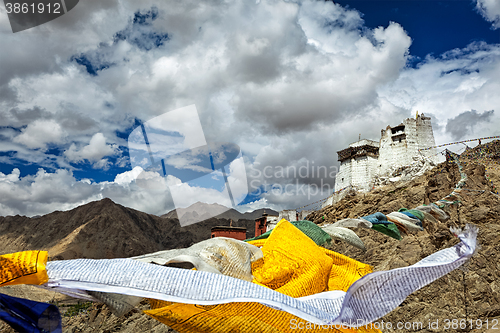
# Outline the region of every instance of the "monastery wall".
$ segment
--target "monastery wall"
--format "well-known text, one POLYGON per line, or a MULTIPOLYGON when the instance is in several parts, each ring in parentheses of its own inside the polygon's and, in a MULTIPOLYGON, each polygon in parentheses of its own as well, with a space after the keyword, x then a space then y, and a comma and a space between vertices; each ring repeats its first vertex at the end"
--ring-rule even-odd
POLYGON ((366 149, 367 146, 372 150, 378 151, 379 142, 371 140, 364 139, 350 144, 347 150, 351 149, 352 151, 346 154, 346 156, 351 156, 341 161, 339 171, 336 177, 335 188, 337 191, 348 186, 355 186, 361 189, 369 189, 370 180, 376 175, 378 166, 377 163, 377 156, 372 153, 372 151, 366 149))
POLYGON ((335 183, 335 191, 337 191, 350 185, 352 180, 352 176, 351 178, 352 172, 352 167, 351 160, 347 160, 340 163, 339 171, 336 176, 335 183))
POLYGON ((351 161, 351 185, 361 190, 367 190, 371 189, 372 180, 376 174, 378 168, 377 167, 378 159, 370 156, 363 156, 361 157, 353 158, 351 161))
POLYGON ((290 222, 295 221, 297 221, 297 213, 295 209, 291 210, 283 210, 279 212, 278 222, 279 221, 282 219, 285 219, 290 222))
POLYGON ((435 145, 431 121, 431 118, 420 115, 415 118, 407 118, 400 124, 393 127, 389 126, 381 132, 380 142, 364 139, 350 144, 348 148, 338 152, 341 163, 335 182, 335 190, 337 191, 348 186, 353 186, 360 190, 370 190, 375 177, 388 174, 395 167, 408 165, 415 162, 414 157, 422 154, 431 158, 433 162, 438 163, 438 158, 434 149, 424 151, 420 154, 419 149, 430 147, 435 145))
MULTIPOLYGON (((421 149, 430 147, 435 146, 435 140, 433 134, 432 126, 430 117, 421 116, 417 120, 416 124, 418 132, 418 148, 421 149)), ((439 159, 436 153, 436 149, 430 149, 428 150, 421 151, 422 155, 429 157, 433 162, 438 163, 439 159)))

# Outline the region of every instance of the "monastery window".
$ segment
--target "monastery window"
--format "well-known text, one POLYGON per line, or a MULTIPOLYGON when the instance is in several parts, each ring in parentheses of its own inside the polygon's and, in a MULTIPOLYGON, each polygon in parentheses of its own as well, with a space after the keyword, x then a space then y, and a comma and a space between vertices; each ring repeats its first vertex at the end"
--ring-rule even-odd
POLYGON ((395 142, 402 142, 402 140, 406 140, 406 135, 404 134, 400 134, 398 135, 392 136, 392 141, 395 142))
POLYGON ((391 128, 391 131, 393 135, 399 132, 404 132, 405 128, 405 125, 401 124, 393 128, 391 128))

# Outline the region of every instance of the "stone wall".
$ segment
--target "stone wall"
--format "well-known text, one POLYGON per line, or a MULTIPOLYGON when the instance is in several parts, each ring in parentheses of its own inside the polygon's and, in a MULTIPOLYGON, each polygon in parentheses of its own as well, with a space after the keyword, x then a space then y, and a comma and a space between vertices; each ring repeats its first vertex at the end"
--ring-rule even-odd
POLYGON ((379 167, 378 174, 381 175, 388 173, 393 166, 401 166, 411 164, 413 161, 413 157, 419 154, 418 149, 420 148, 418 136, 419 132, 416 119, 412 118, 408 118, 403 121, 403 123, 392 128, 389 126, 384 130, 382 132, 379 153, 379 167))
POLYGON ((290 222, 295 221, 297 221, 297 214, 296 210, 283 210, 279 212, 279 219, 277 220, 285 219, 290 222))
POLYGON ((341 160, 339 171, 336 177, 335 186, 336 191, 337 191, 348 186, 356 186, 362 189, 370 189, 370 180, 376 175, 378 166, 377 165, 379 142, 371 140, 363 139, 349 145, 348 149, 339 152, 339 157, 341 160), (343 153, 349 151, 350 148, 352 153, 343 153), (348 158, 345 156, 351 156, 348 158))
POLYGON ((371 156, 362 156, 364 157, 356 158, 351 160, 351 168, 352 176, 351 185, 361 190, 367 190, 371 189, 371 183, 377 172, 377 165, 378 159, 371 156))
MULTIPOLYGON (((290 222, 295 221, 297 221, 297 211, 295 210, 283 210, 279 212, 279 216, 268 216, 267 223, 267 231, 272 230, 277 224, 281 219, 285 219, 290 222)), ((300 212, 298 212, 299 218, 299 220, 305 220, 307 216, 308 215, 314 211, 307 210, 303 210, 300 212)))
POLYGON ((351 160, 347 160, 342 162, 341 161, 339 171, 336 176, 335 183, 335 191, 337 191, 350 185, 352 180, 351 177, 352 173, 351 168, 351 160))
POLYGON ((349 187, 339 191, 337 191, 330 196, 322 205, 321 208, 324 208, 331 205, 335 204, 341 200, 348 195, 354 195, 356 191, 353 187, 349 187))
MULTIPOLYGON (((432 126, 430 117, 420 116, 417 121, 418 139, 418 143, 419 149, 422 149, 430 147, 435 146, 435 140, 433 134, 432 126)), ((437 163, 439 162, 438 155, 437 157, 435 148, 427 150, 421 151, 421 154, 431 159, 432 162, 437 163)))

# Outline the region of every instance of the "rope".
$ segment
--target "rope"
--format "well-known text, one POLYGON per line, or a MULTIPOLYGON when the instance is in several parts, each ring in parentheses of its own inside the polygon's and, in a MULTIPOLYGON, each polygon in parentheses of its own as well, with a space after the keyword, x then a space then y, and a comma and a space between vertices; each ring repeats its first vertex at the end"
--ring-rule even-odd
POLYGON ((433 149, 433 148, 437 148, 445 146, 457 144, 467 142, 482 140, 491 139, 500 138, 500 136, 493 136, 489 137, 486 137, 474 139, 465 140, 456 142, 449 143, 433 146, 425 148, 419 149, 419 151, 433 149))
POLYGON ((323 199, 321 199, 315 202, 310 203, 300 207, 299 207, 291 210, 295 210, 297 211, 299 209, 304 208, 308 206, 312 206, 311 205, 319 203, 327 200, 330 196, 327 197, 323 199))
MULTIPOLYGON (((298 210, 314 204, 321 203, 325 201, 331 197, 332 196, 339 193, 344 190, 348 188, 356 188, 353 186, 349 185, 337 191, 332 193, 332 194, 327 197, 311 203, 305 205, 291 210, 298 210)), ((317 206, 322 206, 320 205, 319 205, 317 206)), ((314 208, 313 209, 314 211, 314 208)))

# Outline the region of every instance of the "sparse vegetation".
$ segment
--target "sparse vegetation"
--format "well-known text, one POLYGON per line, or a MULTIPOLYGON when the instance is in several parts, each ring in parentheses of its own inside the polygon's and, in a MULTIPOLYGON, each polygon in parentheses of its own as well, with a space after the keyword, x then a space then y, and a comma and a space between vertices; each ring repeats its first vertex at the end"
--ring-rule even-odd
MULTIPOLYGON (((79 303, 66 306, 68 307, 65 311, 61 311, 61 313, 63 316, 67 317, 71 317, 80 315, 84 315, 88 314, 89 309, 93 306, 93 302, 87 302, 83 303, 79 303)), ((60 310, 62 310, 62 307, 64 307, 64 305, 60 306, 60 310)))

